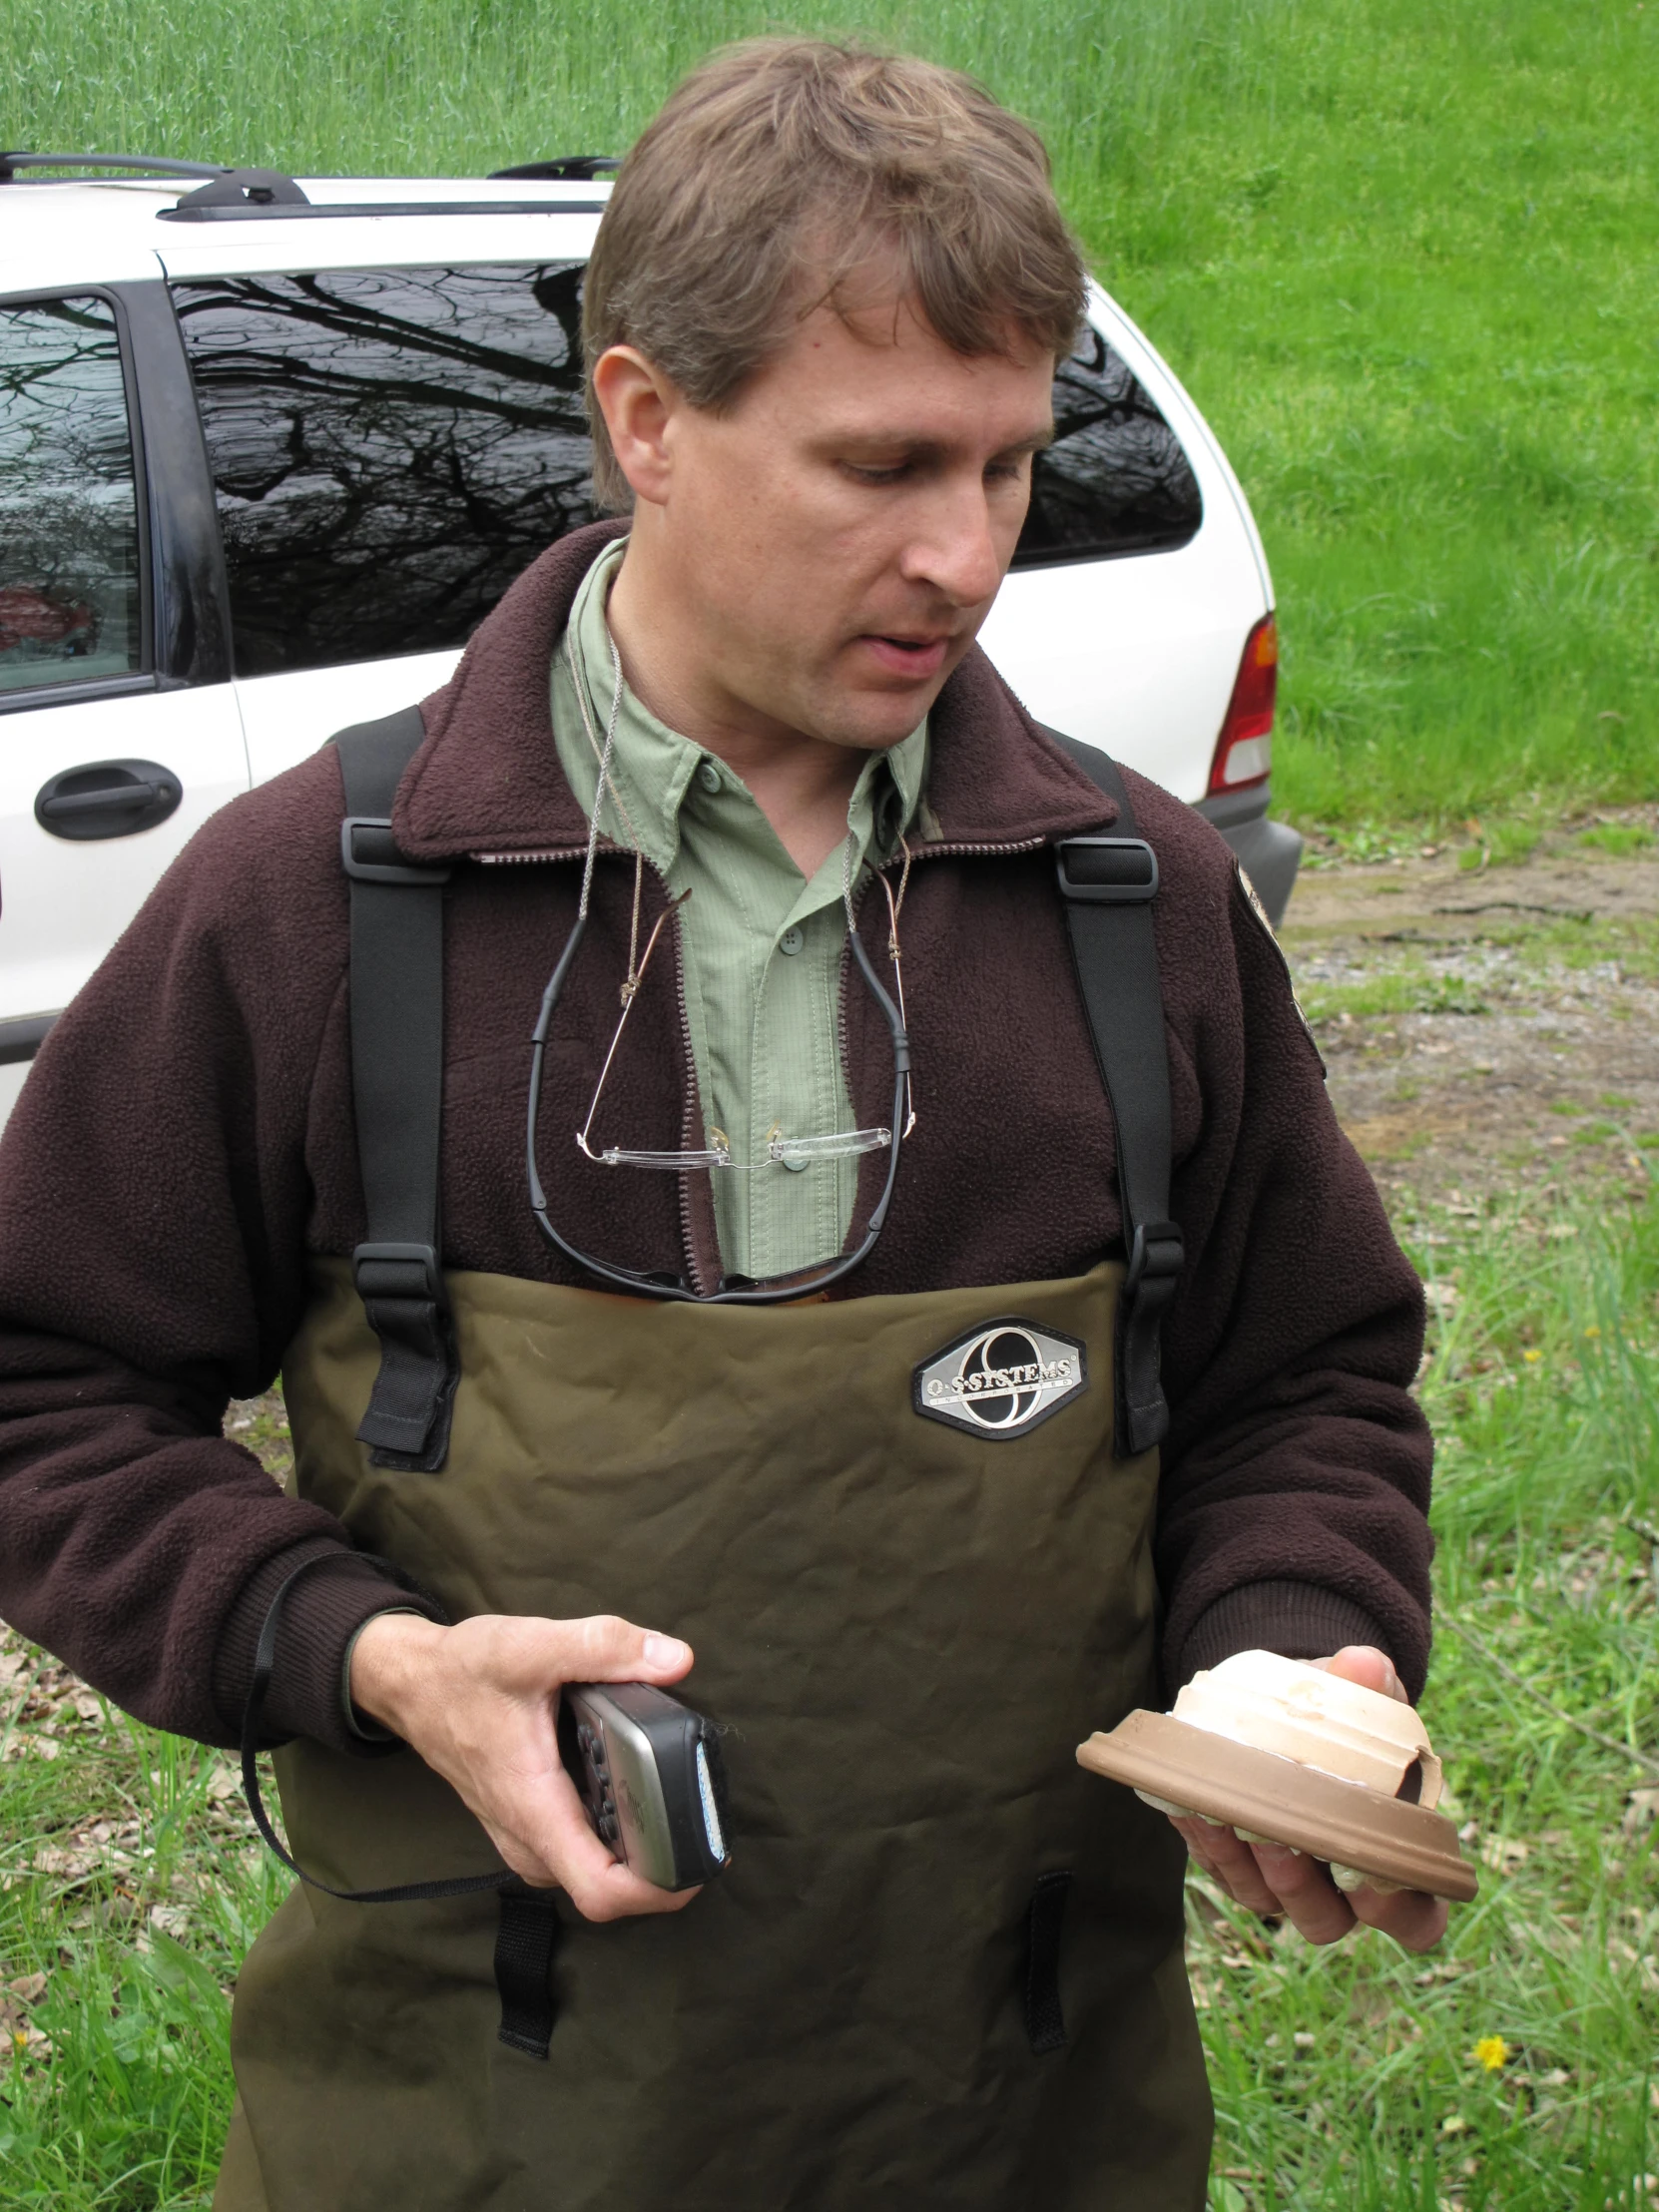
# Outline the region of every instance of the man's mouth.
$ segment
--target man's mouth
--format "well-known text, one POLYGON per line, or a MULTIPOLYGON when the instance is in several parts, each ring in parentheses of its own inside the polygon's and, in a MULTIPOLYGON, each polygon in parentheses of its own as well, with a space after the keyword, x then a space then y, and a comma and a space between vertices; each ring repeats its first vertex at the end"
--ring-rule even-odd
POLYGON ((949 635, 936 633, 922 636, 889 635, 866 633, 861 640, 884 670, 922 682, 936 675, 942 666, 951 642, 949 635))

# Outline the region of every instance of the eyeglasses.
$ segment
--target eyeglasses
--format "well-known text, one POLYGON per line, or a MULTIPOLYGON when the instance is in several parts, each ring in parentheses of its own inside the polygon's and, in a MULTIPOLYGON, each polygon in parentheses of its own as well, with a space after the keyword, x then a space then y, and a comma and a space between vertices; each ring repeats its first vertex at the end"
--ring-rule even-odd
POLYGON ((621 988, 621 1012, 576 1144, 588 1161, 611 1169, 742 1171, 846 1158, 886 1149, 889 1156, 884 1184, 858 1248, 822 1268, 779 1285, 761 1286, 746 1278, 724 1278, 715 1292, 701 1293, 681 1277, 622 1268, 580 1251, 553 1226, 538 1165, 537 1137, 546 1044, 553 1016, 586 929, 601 811, 608 790, 628 830, 633 829, 609 776, 622 679, 618 661, 616 694, 604 747, 600 749, 588 719, 585 685, 578 674, 576 686, 591 746, 599 757, 599 778, 576 921, 545 989, 533 1035, 527 1118, 526 1164, 532 1214, 547 1241, 584 1271, 631 1294, 694 1303, 780 1304, 814 1296, 861 1266, 879 1238, 895 1187, 902 1140, 914 1128, 914 1117, 897 927, 911 862, 907 844, 897 898, 884 874, 878 874, 890 911, 888 943, 898 1004, 887 994, 857 933, 851 895, 851 835, 842 851, 842 894, 852 961, 885 1019, 893 1052, 893 1103, 889 1126, 790 1138, 775 1124, 761 1161, 737 1161, 722 1130, 709 1129, 710 1144, 702 1149, 658 1151, 592 1147, 592 1125, 642 981, 665 925, 691 892, 683 892, 653 926, 642 955, 638 954, 643 868, 638 837, 634 837, 635 878, 628 970, 621 988))
POLYGON ((728 1171, 796 1160, 819 1161, 886 1150, 889 1156, 883 1187, 857 1248, 822 1269, 779 1286, 761 1287, 745 1278, 724 1279, 716 1291, 702 1294, 682 1278, 623 1268, 581 1251, 562 1235, 551 1219, 537 1160, 537 1138, 546 1043, 552 1020, 586 927, 586 914, 580 913, 545 989, 533 1035, 527 1119, 526 1160, 531 1209, 540 1231, 557 1250, 588 1273, 634 1295, 701 1303, 777 1304, 812 1296, 848 1275, 868 1257, 883 1227, 895 1187, 902 1141, 915 1123, 909 1100, 910 1050, 902 1013, 883 987, 861 941, 850 922, 846 941, 859 974, 885 1019, 893 1054, 892 1116, 890 1126, 793 1138, 770 1133, 764 1161, 736 1162, 728 1144, 716 1143, 702 1150, 666 1151, 594 1150, 589 1138, 592 1122, 646 965, 669 916, 659 917, 637 969, 631 971, 621 1016, 577 1144, 588 1160, 607 1167, 630 1167, 681 1172, 703 1168, 728 1171))
MULTIPOLYGON (((591 1140, 593 1123, 633 1005, 655 948, 670 915, 692 895, 687 889, 658 920, 636 965, 631 944, 630 969, 621 991, 622 1011, 581 1129, 575 1139, 583 1155, 597 1165, 680 1172, 691 1169, 750 1172, 774 1166, 800 1168, 821 1162, 853 1157, 890 1147, 893 1141, 892 1128, 882 1126, 814 1135, 790 1136, 776 1122, 768 1134, 762 1159, 746 1161, 735 1160, 725 1131, 711 1125, 707 1148, 664 1151, 632 1150, 612 1145, 596 1151, 591 1140)), ((889 908, 888 950, 893 963, 900 1024, 904 1017, 897 921, 908 873, 908 846, 897 900, 884 876, 879 877, 889 908)), ((849 941, 855 945, 850 902, 849 856, 843 854, 843 898, 847 906, 849 941)), ((906 1076, 903 1136, 911 1132, 915 1120, 912 1089, 906 1076)))

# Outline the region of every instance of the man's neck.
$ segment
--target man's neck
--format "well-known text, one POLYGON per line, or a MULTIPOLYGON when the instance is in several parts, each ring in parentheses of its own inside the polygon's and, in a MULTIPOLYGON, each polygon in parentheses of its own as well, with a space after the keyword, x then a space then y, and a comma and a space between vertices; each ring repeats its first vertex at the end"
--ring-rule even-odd
POLYGON ((710 681, 706 660, 695 643, 695 624, 676 621, 677 595, 671 590, 656 592, 641 547, 632 543, 608 598, 607 619, 634 696, 662 723, 726 764, 742 779, 798 867, 809 880, 846 834, 847 806, 867 754, 859 749, 819 739, 749 713, 710 681))

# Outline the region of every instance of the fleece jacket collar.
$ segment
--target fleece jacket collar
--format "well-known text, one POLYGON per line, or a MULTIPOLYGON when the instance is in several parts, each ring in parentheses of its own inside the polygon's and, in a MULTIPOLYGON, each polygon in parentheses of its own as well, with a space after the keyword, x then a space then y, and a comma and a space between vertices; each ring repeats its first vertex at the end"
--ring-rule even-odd
MULTIPOLYGON (((427 736, 401 782, 392 813, 395 840, 411 859, 436 860, 461 857, 564 858, 585 849, 589 827, 559 767, 550 721, 549 667, 581 580, 598 554, 627 524, 600 522, 559 540, 518 578, 474 636, 450 682, 421 705, 427 736)), ((932 712, 927 803, 932 849, 1007 851, 1101 830, 1116 820, 1116 807, 1032 722, 977 645, 947 681, 932 712)))

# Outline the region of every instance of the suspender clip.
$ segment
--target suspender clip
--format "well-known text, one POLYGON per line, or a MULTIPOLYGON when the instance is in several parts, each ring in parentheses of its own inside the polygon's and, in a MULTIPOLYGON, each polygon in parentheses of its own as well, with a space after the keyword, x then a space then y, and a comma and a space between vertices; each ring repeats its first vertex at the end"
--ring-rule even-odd
POLYGON ((352 1262, 355 1287, 365 1306, 374 1301, 398 1300, 427 1302, 447 1313, 448 1303, 438 1255, 431 1246, 416 1243, 366 1242, 353 1249, 352 1262))
POLYGON ((453 870, 446 864, 416 866, 404 860, 393 840, 391 824, 388 819, 349 815, 341 822, 340 842, 342 865, 347 876, 357 881, 392 884, 435 885, 448 881, 453 870))
POLYGON ((1131 837, 1090 836, 1067 839, 1055 846, 1059 887, 1065 899, 1087 904, 1128 904, 1149 902, 1159 890, 1160 876, 1156 852, 1145 840, 1131 837))
POLYGON ((1122 1294, 1130 1299, 1146 1285, 1173 1284, 1184 1266, 1184 1241, 1179 1225, 1171 1221, 1135 1224, 1129 1255, 1128 1269, 1122 1294))

